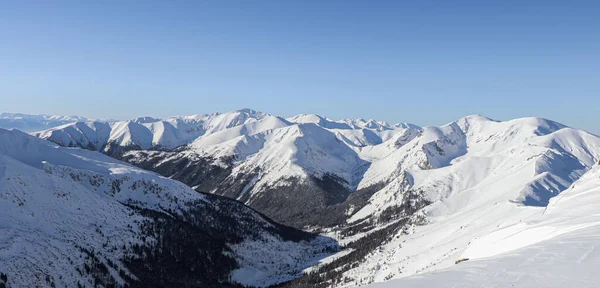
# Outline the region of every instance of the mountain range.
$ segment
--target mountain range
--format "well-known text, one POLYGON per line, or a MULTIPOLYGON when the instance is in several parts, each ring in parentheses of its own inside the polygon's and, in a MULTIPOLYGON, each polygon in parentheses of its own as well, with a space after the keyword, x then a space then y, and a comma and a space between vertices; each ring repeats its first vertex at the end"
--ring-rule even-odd
POLYGON ((40 115, 35 115, 19 113, 0 113, 0 128, 7 129, 18 129, 25 132, 32 132, 51 128, 62 125, 80 121, 88 121, 88 119, 83 117, 75 116, 40 115))
MULTIPOLYGON (((61 263, 63 273, 49 265, 37 267, 46 274, 18 272, 32 262, 17 263, 6 270, 13 283, 38 285, 45 277, 27 283, 37 275, 49 275, 52 282, 66 284, 79 280, 136 285, 157 281, 145 276, 150 268, 137 268, 131 259, 144 259, 151 251, 175 249, 157 239, 202 233, 221 235, 219 245, 204 252, 224 260, 215 278, 194 278, 194 273, 177 278, 189 285, 278 285, 284 287, 352 287, 390 281, 387 285, 415 285, 450 282, 476 288, 490 282, 511 284, 512 264, 534 255, 532 263, 541 263, 543 247, 563 247, 562 238, 580 243, 571 248, 574 254, 594 246, 599 200, 594 194, 600 156, 600 137, 544 118, 527 118, 499 121, 474 114, 444 125, 423 127, 412 124, 359 119, 334 120, 314 114, 303 114, 287 118, 247 109, 229 112, 158 119, 147 117, 109 122, 81 119, 29 134, 2 130, 6 171, 18 171, 3 175, 2 201, 25 191, 18 183, 33 183, 28 196, 30 203, 48 198, 65 203, 50 205, 36 204, 28 211, 15 200, 6 200, 8 229, 15 237, 0 240, 0 244, 25 237, 33 248, 13 248, 15 254, 0 253, 0 260, 15 259, 50 247, 59 252, 39 256, 40 261, 61 263), (78 274, 58 256, 71 253, 73 243, 95 252, 94 263, 113 263, 104 274, 78 274), (125 225, 124 239, 151 238, 129 244, 139 248, 120 247, 125 240, 110 241, 102 250, 102 237, 85 240, 97 225, 102 233, 115 233, 125 225), (56 215, 68 220, 43 225, 57 230, 38 235, 33 221, 10 216, 27 214, 56 215), (76 199, 47 196, 44 191, 55 189, 78 195, 76 199), (509 272, 478 277, 482 264, 509 272), (88 206, 85 218, 69 210, 88 206), (91 184, 96 177, 106 183, 97 187, 91 184), (32 146, 31 150, 18 151, 25 142, 32 146), (37 178, 16 181, 15 175, 37 178), (160 183, 160 189, 146 183, 160 183), (511 251, 524 251, 518 257, 511 251), (122 270, 125 276, 114 277, 122 270)), ((554 253, 557 263, 572 263, 571 254, 554 253)), ((173 282, 174 270, 165 269, 161 277, 173 282)), ((595 260, 580 264, 578 271, 589 271, 595 260)), ((538 272, 549 264, 527 265, 527 269, 538 272)), ((200 239, 197 243, 186 243, 191 250, 207 244, 200 239)), ((581 287, 598 278, 578 278, 581 287)), ((596 255, 592 248, 584 260, 596 255)), ((165 286, 183 283, 163 282, 165 286)), ((168 258, 178 264, 180 259, 168 258)))

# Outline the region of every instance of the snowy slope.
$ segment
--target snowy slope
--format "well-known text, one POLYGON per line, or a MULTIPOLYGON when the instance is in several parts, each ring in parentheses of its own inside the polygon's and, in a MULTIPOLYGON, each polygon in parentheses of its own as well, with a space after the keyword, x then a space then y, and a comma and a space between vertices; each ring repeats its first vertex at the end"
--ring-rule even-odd
POLYGON ((500 122, 477 116, 468 116, 442 127, 426 127, 421 135, 380 161, 374 162, 366 173, 359 187, 381 181, 388 184, 372 196, 368 204, 350 218, 350 222, 377 215, 396 204, 398 199, 409 191, 420 191, 423 198, 432 203, 418 212, 426 217, 428 224, 404 227, 378 251, 371 253, 362 265, 343 274, 352 279, 347 285, 351 286, 409 276, 454 265, 474 238, 479 237, 503 227, 516 224, 542 213, 550 198, 558 195, 591 168, 600 159, 600 139, 588 133, 572 129, 548 120, 537 118, 526 118, 500 122))
POLYGON ((568 189, 552 199, 546 209, 527 220, 504 227, 474 240, 460 257, 469 260, 443 270, 371 286, 376 287, 516 287, 597 287, 600 277, 595 271, 600 264, 600 256, 596 248, 600 241, 600 166, 597 166, 585 174, 568 189))
POLYGON ((8 284, 18 287, 50 286, 67 287, 97 283, 104 285, 129 283, 144 286, 159 281, 167 286, 218 286, 229 281, 261 286, 285 281, 297 276, 298 271, 322 257, 324 247, 336 245, 323 236, 312 240, 313 236, 274 223, 239 203, 209 195, 200 194, 183 184, 140 169, 92 151, 63 148, 20 132, 0 129, 0 273, 8 274, 8 284), (254 271, 254 278, 238 277, 245 271, 254 271), (285 257, 289 260, 275 263, 269 260, 285 257))
POLYGON ((7 129, 18 129, 25 132, 31 132, 38 131, 80 121, 86 121, 87 119, 83 117, 73 116, 42 115, 34 115, 19 113, 0 113, 0 128, 7 129))
MULTIPOLYGON (((500 191, 501 196, 530 205, 545 206, 549 198, 566 188, 593 165, 600 154, 600 142, 599 138, 586 132, 569 128, 548 120, 537 118, 525 118, 502 122, 498 122, 479 116, 469 116, 441 127, 426 127, 419 136, 381 160, 374 161, 358 186, 365 187, 381 182, 392 184, 409 178, 412 188, 427 191, 429 200, 436 201, 463 191, 469 191, 490 181, 503 181, 508 174, 518 174, 523 182, 513 178, 510 185, 520 187, 516 190, 506 189, 512 191, 512 199, 500 191)), ((377 203, 373 203, 377 208, 381 208, 377 203)), ((463 209, 462 203, 456 203, 463 209)))
MULTIPOLYGON (((419 127, 410 124, 390 126, 383 122, 350 120, 333 121, 314 114, 308 115, 303 114, 285 120, 274 116, 268 116, 260 120, 199 137, 188 147, 196 156, 216 159, 234 157, 230 179, 236 179, 239 175, 258 174, 235 198, 252 204, 253 196, 273 187, 289 185, 291 178, 302 181, 311 177, 322 179, 331 175, 343 186, 350 190, 355 189, 368 162, 360 155, 365 146, 372 146, 386 141, 387 149, 394 149, 417 136, 419 127)), ((376 154, 372 148, 371 155, 376 154)))

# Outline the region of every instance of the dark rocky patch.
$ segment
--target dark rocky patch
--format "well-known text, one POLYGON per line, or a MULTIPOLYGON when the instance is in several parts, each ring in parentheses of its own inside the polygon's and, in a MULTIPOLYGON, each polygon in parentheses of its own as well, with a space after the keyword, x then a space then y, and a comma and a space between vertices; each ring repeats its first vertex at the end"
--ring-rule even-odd
POLYGON ((381 248, 381 246, 387 243, 405 227, 411 224, 422 225, 426 224, 426 220, 421 216, 414 214, 419 210, 432 203, 423 197, 421 191, 409 190, 404 195, 401 201, 398 205, 392 206, 383 211, 379 216, 372 219, 367 219, 346 227, 339 228, 339 232, 347 236, 362 232, 374 231, 359 239, 346 245, 344 248, 352 248, 352 252, 337 259, 327 264, 321 266, 309 273, 306 273, 301 277, 291 281, 274 286, 275 287, 329 287, 339 283, 349 282, 352 279, 343 278, 343 273, 353 268, 355 268, 362 263, 367 255, 381 248), (375 230, 378 227, 385 227, 381 229, 375 230))
MULTIPOLYGON (((183 204, 189 207, 182 215, 173 211, 161 212, 138 207, 134 205, 127 205, 132 211, 146 217, 140 225, 142 233, 138 236, 142 244, 133 244, 124 248, 127 252, 121 264, 111 262, 103 255, 83 247, 78 247, 86 261, 83 267, 77 269, 82 276, 91 275, 92 283, 86 281, 78 283, 83 287, 93 286, 108 287, 123 287, 110 271, 116 271, 121 279, 126 282, 125 287, 243 287, 230 279, 231 272, 239 267, 229 246, 243 241, 261 239, 261 233, 269 233, 287 241, 311 241, 316 235, 276 223, 240 203, 223 197, 207 194, 208 202, 201 201, 183 204)), ((49 278, 48 286, 54 282, 49 278)), ((315 252, 321 252, 317 246, 315 252)))
POLYGON ((150 170, 184 183, 200 192, 208 192, 234 199, 238 199, 269 217, 280 223, 298 228, 313 227, 329 227, 341 224, 349 217, 346 213, 351 206, 357 211, 365 205, 371 195, 383 187, 383 183, 353 192, 346 188, 347 182, 333 174, 326 174, 322 178, 312 177, 308 179, 301 179, 292 177, 281 180, 284 184, 265 188, 253 198, 243 190, 249 190, 253 187, 246 187, 260 171, 255 171, 244 174, 231 175, 234 157, 217 159, 209 157, 193 157, 177 152, 147 151, 134 151, 123 155, 119 158, 144 169, 150 170), (217 160, 226 165, 216 165, 217 160))

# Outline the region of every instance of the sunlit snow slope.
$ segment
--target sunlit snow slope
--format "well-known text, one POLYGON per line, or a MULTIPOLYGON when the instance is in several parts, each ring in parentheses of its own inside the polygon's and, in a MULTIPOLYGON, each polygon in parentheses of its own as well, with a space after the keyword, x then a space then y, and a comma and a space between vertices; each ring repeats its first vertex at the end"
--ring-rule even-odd
POLYGON ((597 269, 600 265, 600 254, 597 247, 600 243, 600 166, 597 166, 585 174, 568 189, 550 200, 547 208, 526 220, 508 225, 481 237, 474 239, 459 258, 468 260, 443 270, 371 286, 374 287, 533 287, 597 287, 600 279, 597 269))
POLYGON ((87 119, 82 117, 74 116, 41 115, 34 115, 19 113, 0 113, 0 128, 7 129, 18 129, 25 132, 31 132, 38 131, 80 121, 86 121, 87 119))

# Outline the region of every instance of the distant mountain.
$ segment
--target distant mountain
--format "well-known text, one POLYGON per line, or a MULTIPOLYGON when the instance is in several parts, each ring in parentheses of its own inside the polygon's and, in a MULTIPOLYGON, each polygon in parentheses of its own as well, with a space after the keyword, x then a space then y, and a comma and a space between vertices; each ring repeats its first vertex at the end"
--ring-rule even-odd
POLYGON ((51 143, 15 130, 0 130, 0 285, 11 287, 73 287, 82 286, 125 287, 231 287, 240 285, 265 286, 289 280, 299 276, 300 271, 336 250, 338 244, 329 238, 315 235, 277 224, 238 202, 212 195, 199 193, 180 183, 140 169, 95 152, 78 149, 60 148, 51 143))
POLYGON ((0 113, 0 128, 7 129, 17 129, 26 132, 31 132, 43 130, 63 125, 80 121, 85 121, 89 120, 83 117, 73 116, 40 115, 34 115, 18 113, 0 113))
POLYGON ((361 180, 362 175, 370 163, 359 156, 360 150, 391 140, 391 146, 402 145, 418 135, 420 127, 410 124, 389 125, 383 122, 358 120, 333 121, 314 115, 301 115, 287 119, 248 109, 231 112, 169 118, 162 120, 144 118, 111 123, 79 122, 35 133, 39 137, 67 147, 80 147, 104 152, 109 155, 182 181, 200 191, 213 193, 242 201, 281 222, 298 227, 309 225, 321 225, 318 212, 324 208, 345 201, 361 180), (296 189, 283 194, 279 192, 282 185, 296 189), (308 199, 307 205, 299 206, 294 204, 308 199))
POLYGON ((150 117, 140 117, 126 121, 107 122, 97 121, 82 121, 40 132, 33 134, 41 138, 48 139, 63 146, 87 148, 93 150, 101 151, 110 155, 115 155, 124 151, 144 149, 161 150, 168 150, 190 143, 200 136, 260 120, 269 115, 247 109, 229 113, 216 113, 208 115, 198 115, 179 117, 172 117, 162 120, 150 117))
POLYGON ((100 126, 84 123, 72 124, 34 134, 62 145, 97 150, 140 167, 180 181, 199 191, 219 195, 238 200, 280 223, 322 233, 339 241, 347 249, 312 268, 302 277, 285 284, 284 287, 352 287, 410 276, 453 266, 474 241, 502 228, 533 219, 544 211, 553 200, 591 169, 600 158, 600 137, 543 118, 524 118, 505 121, 497 121, 478 115, 467 116, 442 126, 421 127, 411 124, 391 124, 373 120, 334 120, 311 113, 285 118, 250 110, 237 111, 138 123, 134 120, 100 126), (179 123, 177 119, 194 119, 192 133, 174 124, 166 124, 164 129, 153 129, 162 122, 179 123))

